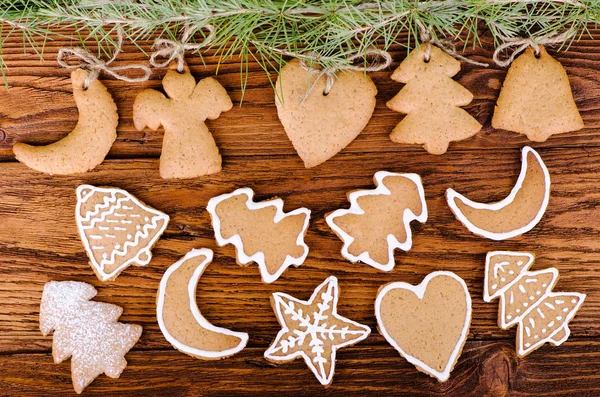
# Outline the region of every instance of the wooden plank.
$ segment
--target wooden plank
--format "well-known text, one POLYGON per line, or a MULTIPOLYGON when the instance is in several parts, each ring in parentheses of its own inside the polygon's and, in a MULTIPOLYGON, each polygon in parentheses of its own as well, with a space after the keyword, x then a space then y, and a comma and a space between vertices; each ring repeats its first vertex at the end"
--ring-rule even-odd
POLYGON ((527 234, 509 241, 495 242, 474 236, 455 219, 445 202, 444 191, 450 186, 476 200, 491 201, 504 197, 515 182, 520 166, 519 150, 489 151, 456 151, 442 157, 422 156, 408 153, 384 156, 374 153, 338 156, 317 169, 306 170, 294 157, 276 156, 229 158, 223 172, 209 177, 178 181, 159 179, 157 159, 109 160, 92 173, 68 177, 50 176, 32 171, 18 163, 0 163, 0 275, 0 351, 37 351, 50 348, 50 339, 42 337, 38 329, 38 310, 43 284, 50 280, 80 279, 98 286, 100 300, 116 303, 126 308, 123 321, 141 323, 145 330, 139 348, 165 348, 169 346, 158 329, 155 317, 155 294, 160 279, 166 268, 192 248, 205 247, 215 250, 215 263, 209 267, 201 280, 198 292, 201 310, 215 324, 251 334, 250 346, 266 346, 279 329, 269 303, 270 293, 282 291, 307 299, 314 288, 331 273, 339 277, 342 293, 339 312, 374 328, 373 302, 378 288, 388 282, 400 280, 416 284, 433 270, 452 270, 465 279, 473 297, 474 315, 470 339, 514 338, 514 330, 502 331, 496 325, 497 303, 485 304, 482 299, 484 258, 487 251, 501 249, 532 251, 538 256, 535 269, 556 266, 562 275, 556 290, 585 292, 589 296, 570 327, 576 337, 598 337, 600 333, 600 276, 596 270, 600 252, 597 174, 600 170, 600 148, 558 148, 540 150, 552 177, 552 193, 549 207, 540 224, 527 234), (397 254, 397 265, 391 273, 381 272, 366 265, 349 263, 338 254, 342 244, 324 222, 325 213, 347 205, 345 195, 348 190, 372 187, 372 174, 379 169, 401 172, 415 172, 422 175, 430 214, 426 225, 414 224, 414 244, 412 252, 397 254), (211 197, 245 186, 254 187, 258 199, 282 196, 287 211, 304 205, 312 210, 312 219, 306 240, 311 250, 305 264, 297 269, 290 269, 273 285, 262 284, 256 265, 243 268, 236 265, 233 246, 216 247, 206 205, 211 197), (172 217, 167 231, 154 250, 154 260, 145 268, 128 268, 115 282, 101 284, 92 273, 78 237, 74 220, 75 187, 82 183, 123 187, 149 204, 168 213, 172 217))
MULTIPOLYGON (((77 113, 71 94, 69 71, 58 67, 55 58, 60 47, 78 45, 78 41, 57 38, 47 43, 44 49, 45 62, 40 62, 39 56, 30 50, 24 51, 19 37, 13 35, 3 46, 3 56, 9 67, 7 71, 9 90, 0 90, 0 160, 13 160, 12 149, 13 142, 22 141, 37 144, 45 144, 58 140, 76 125, 77 113)), ((267 76, 256 62, 250 62, 247 88, 242 106, 238 106, 241 100, 239 59, 231 59, 219 65, 213 51, 208 51, 204 59, 206 67, 198 57, 189 57, 188 61, 196 78, 214 75, 218 68, 218 79, 229 92, 236 106, 218 119, 207 122, 224 156, 295 155, 294 151, 277 117, 273 92, 267 76)), ((597 86, 600 79, 600 71, 595 66, 600 59, 600 49, 591 38, 586 36, 569 47, 569 52, 549 51, 567 68, 575 99, 586 124, 583 130, 554 137, 539 146, 552 147, 597 146, 600 112, 595 104, 600 100, 597 86)), ((474 93, 475 99, 466 109, 484 125, 484 129, 475 137, 452 145, 450 150, 518 148, 527 143, 526 138, 512 132, 493 130, 490 125, 493 108, 506 72, 498 67, 483 68, 465 64, 456 79, 474 93)), ((395 61, 390 70, 370 74, 378 88, 377 105, 370 123, 357 139, 344 150, 345 154, 369 152, 385 153, 411 151, 423 156, 427 153, 419 147, 392 143, 387 136, 403 116, 388 109, 384 104, 402 88, 401 84, 389 80, 390 73, 406 55, 406 50, 397 46, 390 51, 395 61)), ((145 87, 160 89, 164 70, 157 70, 149 82, 136 84, 122 82, 102 77, 119 107, 120 121, 118 138, 109 155, 110 158, 159 156, 162 142, 162 131, 136 131, 132 122, 132 106, 137 92, 145 87)), ((468 48, 464 54, 479 61, 491 62, 493 46, 489 38, 483 36, 483 48, 468 48)), ((127 43, 116 64, 132 64, 146 61, 137 47, 127 43)), ((152 42, 139 42, 142 48, 149 51, 152 42)), ((600 30, 591 30, 593 37, 600 38, 600 30)))
MULTIPOLYGON (((339 350, 333 384, 326 388, 320 385, 301 359, 277 367, 262 358, 263 348, 248 348, 233 357, 218 361, 204 361, 195 359, 175 351, 132 351, 126 356, 128 366, 119 379, 111 379, 101 374, 84 392, 86 396, 106 395, 117 396, 186 396, 190 395, 213 396, 252 396, 258 393, 263 396, 337 396, 357 395, 366 396, 392 395, 397 396, 534 396, 562 396, 585 397, 597 396, 600 392, 600 376, 597 369, 600 365, 600 341, 568 341, 568 346, 539 350, 524 359, 515 358, 513 345, 504 341, 468 341, 449 381, 442 383, 418 371, 388 345, 369 346, 359 345, 339 350)), ((75 395, 71 384, 69 363, 54 364, 50 354, 0 355, 0 390, 9 395, 33 396, 62 395, 75 395)))

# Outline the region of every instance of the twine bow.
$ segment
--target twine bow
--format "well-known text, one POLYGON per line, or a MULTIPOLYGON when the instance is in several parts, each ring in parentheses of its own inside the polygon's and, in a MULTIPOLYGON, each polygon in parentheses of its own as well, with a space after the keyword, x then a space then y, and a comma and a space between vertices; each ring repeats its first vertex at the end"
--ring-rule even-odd
POLYGON ((431 46, 432 44, 439 48, 453 57, 471 64, 483 67, 488 67, 490 64, 474 61, 458 53, 455 45, 452 41, 444 39, 440 40, 433 37, 431 33, 431 27, 427 29, 419 19, 414 20, 419 28, 419 38, 421 43, 426 44, 424 54, 425 62, 428 62, 431 56, 431 46))
MULTIPOLYGON (((363 71, 368 72, 379 71, 389 67, 392 62, 392 56, 386 51, 375 48, 369 48, 362 52, 348 57, 348 65, 344 66, 345 70, 363 71), (359 59, 364 59, 367 57, 373 57, 374 61, 362 66, 352 64, 359 59)), ((307 98, 314 87, 321 77, 325 76, 326 80, 325 87, 323 91, 323 95, 328 95, 333 87, 335 80, 335 73, 341 69, 328 67, 320 69, 315 68, 311 65, 307 64, 307 60, 318 61, 318 57, 311 53, 305 55, 300 61, 301 66, 306 70, 310 72, 318 72, 316 79, 310 86, 302 100, 302 102, 307 98)))
POLYGON ((562 33, 541 37, 536 39, 532 38, 515 37, 513 38, 500 36, 504 42, 504 43, 497 47, 493 55, 493 60, 499 67, 508 67, 513 61, 516 56, 527 48, 532 47, 535 52, 535 56, 539 55, 540 45, 551 44, 562 44, 569 40, 576 34, 575 30, 570 29, 562 33), (502 52, 513 47, 513 49, 509 56, 503 60, 499 58, 502 52))
POLYGON ((88 71, 89 73, 82 88, 87 89, 91 83, 99 77, 100 72, 104 72, 113 77, 119 80, 129 82, 142 82, 148 80, 151 74, 150 68, 144 65, 137 64, 120 66, 109 66, 117 57, 121 50, 123 43, 123 35, 121 30, 118 30, 118 41, 112 56, 108 61, 104 61, 96 57, 89 52, 81 48, 61 48, 58 53, 57 60, 58 64, 63 67, 69 69, 75 69, 80 68, 88 71), (134 69, 144 71, 144 75, 139 77, 130 77, 120 72, 134 69), (72 57, 79 58, 81 62, 73 64, 68 63, 68 59, 72 57))
POLYGON ((173 60, 177 59, 177 72, 183 72, 184 68, 184 55, 186 51, 194 51, 207 46, 213 41, 215 34, 215 29, 213 25, 206 25, 203 27, 209 31, 209 33, 201 43, 194 44, 188 42, 191 34, 196 30, 197 26, 195 25, 189 25, 184 30, 180 40, 158 39, 153 46, 154 52, 150 58, 150 64, 155 67, 162 68, 167 67, 173 60), (164 62, 159 62, 157 58, 166 58, 164 62))

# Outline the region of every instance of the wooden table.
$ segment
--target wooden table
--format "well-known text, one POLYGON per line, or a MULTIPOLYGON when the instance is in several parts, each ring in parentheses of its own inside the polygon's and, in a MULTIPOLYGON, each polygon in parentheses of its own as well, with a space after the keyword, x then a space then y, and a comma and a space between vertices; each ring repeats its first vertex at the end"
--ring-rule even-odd
MULTIPOLYGON (((51 355, 52 337, 43 337, 38 328, 39 303, 44 284, 51 280, 78 280, 93 284, 99 290, 96 300, 114 303, 125 308, 121 321, 143 325, 142 339, 126 357, 129 365, 118 380, 101 375, 86 390, 84 395, 245 396, 259 394, 263 396, 432 395, 479 396, 600 396, 600 140, 600 46, 586 37, 564 52, 549 51, 566 67, 586 128, 533 144, 545 161, 553 180, 549 208, 540 223, 529 233, 509 241, 495 242, 474 236, 454 218, 443 195, 450 186, 476 200, 495 201, 508 194, 520 170, 520 148, 531 143, 516 133, 492 130, 489 122, 506 71, 496 67, 482 68, 464 64, 457 80, 475 94, 475 99, 466 109, 485 126, 476 137, 454 144, 446 155, 432 156, 419 147, 393 144, 387 136, 403 116, 386 108, 385 103, 403 87, 389 79, 390 70, 371 74, 378 88, 377 107, 367 128, 343 151, 321 166, 306 170, 279 124, 269 79, 256 63, 250 62, 247 89, 241 105, 239 60, 233 58, 220 65, 217 79, 226 87, 236 106, 208 124, 224 157, 222 173, 184 181, 162 180, 157 173, 163 130, 136 132, 132 122, 132 105, 137 92, 144 87, 159 88, 165 70, 156 70, 151 80, 141 85, 102 78, 118 105, 120 117, 118 137, 106 161, 90 173, 72 176, 48 176, 31 170, 15 161, 10 147, 19 140, 42 145, 59 139, 75 126, 78 114, 71 93, 69 73, 54 62, 59 47, 78 44, 61 38, 46 43, 44 63, 30 49, 25 54, 19 37, 13 37, 3 47, 10 89, 0 91, 0 395, 73 395, 69 363, 54 364, 51 355), (443 384, 417 371, 392 348, 376 330, 373 306, 377 289, 384 283, 400 280, 416 284, 434 270, 451 270, 466 280, 473 299, 473 319, 467 343, 449 381, 443 384), (561 277, 555 290, 584 292, 589 296, 571 324, 572 337, 560 347, 545 346, 522 360, 515 356, 515 329, 501 330, 497 325, 498 302, 487 304, 482 299, 484 258, 488 250, 528 250, 538 256, 533 269, 557 267, 561 277), (341 242, 326 225, 323 214, 347 205, 346 191, 372 187, 372 175, 379 170, 419 173, 423 179, 430 216, 426 224, 413 223, 414 245, 410 253, 398 252, 395 270, 385 273, 363 264, 351 264, 340 256, 341 242), (211 197, 245 186, 254 188, 258 199, 283 197, 287 211, 304 205, 313 211, 306 241, 311 251, 303 267, 290 269, 273 285, 262 284, 256 264, 245 267, 236 266, 233 246, 217 247, 205 206, 211 197), (90 268, 74 223, 75 188, 82 183, 119 186, 171 216, 171 223, 153 251, 155 257, 147 267, 130 267, 114 282, 100 283, 90 268), (280 330, 269 301, 271 293, 281 290, 304 300, 330 274, 339 277, 341 292, 339 313, 372 327, 374 333, 362 343, 339 351, 333 384, 325 390, 301 360, 276 367, 263 359, 263 352, 280 330), (164 270, 191 249, 205 246, 215 251, 215 260, 202 277, 198 290, 199 309, 216 325, 251 334, 247 348, 233 357, 218 361, 201 361, 175 351, 158 330, 155 313, 156 290, 164 270)), ((218 60, 209 51, 205 67, 197 56, 187 59, 196 78, 215 75, 218 60)), ((118 64, 146 61, 138 49, 129 44, 119 57, 118 64)), ((484 48, 468 49, 467 57, 489 62, 493 46, 484 39, 484 48)), ((399 47, 393 49, 394 69, 407 53, 399 47)))

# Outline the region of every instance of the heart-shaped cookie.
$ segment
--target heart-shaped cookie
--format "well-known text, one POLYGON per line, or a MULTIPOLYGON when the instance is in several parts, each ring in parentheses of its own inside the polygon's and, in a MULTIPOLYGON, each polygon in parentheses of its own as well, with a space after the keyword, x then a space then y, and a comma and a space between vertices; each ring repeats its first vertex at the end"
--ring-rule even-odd
POLYGON ((396 350, 418 369, 443 382, 447 380, 463 348, 468 332, 471 320, 471 299, 465 282, 453 272, 439 271, 429 274, 417 287, 403 282, 396 282, 385 285, 379 290, 375 305, 375 311, 379 331, 396 350))
POLYGON ((375 108, 377 89, 369 77, 358 71, 348 71, 340 72, 335 76, 333 85, 328 94, 324 95, 327 77, 323 75, 319 76, 320 71, 303 67, 299 60, 294 59, 281 69, 276 85, 275 101, 278 109, 278 115, 289 138, 297 152, 304 162, 306 168, 317 166, 332 157, 354 140, 367 124, 375 108))

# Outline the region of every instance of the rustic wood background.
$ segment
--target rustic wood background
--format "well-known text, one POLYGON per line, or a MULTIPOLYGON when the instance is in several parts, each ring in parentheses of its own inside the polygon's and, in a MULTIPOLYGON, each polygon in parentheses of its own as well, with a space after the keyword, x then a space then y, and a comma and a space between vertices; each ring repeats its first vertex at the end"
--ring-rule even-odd
MULTIPOLYGON (((444 190, 450 186, 476 200, 491 201, 503 198, 512 188, 520 168, 520 148, 529 143, 523 136, 489 127, 494 105, 506 72, 496 67, 482 68, 465 64, 456 79, 476 95, 467 110, 485 126, 476 137, 456 144, 443 156, 431 156, 419 147, 392 144, 387 135, 402 117, 384 106, 403 86, 388 79, 391 72, 407 54, 403 48, 394 48, 392 69, 370 74, 378 87, 377 107, 367 128, 342 152, 319 167, 305 170, 279 123, 269 79, 256 63, 250 63, 248 85, 242 106, 238 59, 231 59, 219 65, 217 78, 226 88, 237 106, 209 124, 223 156, 223 171, 215 175, 183 181, 161 180, 157 171, 163 131, 136 131, 132 122, 132 105, 137 92, 145 87, 159 88, 165 70, 155 70, 151 81, 138 85, 102 78, 118 105, 120 117, 118 137, 106 161, 91 173, 73 176, 48 176, 29 169, 15 161, 10 148, 17 140, 42 145, 60 139, 75 126, 78 114, 71 93, 69 73, 54 62, 59 47, 77 45, 77 40, 57 39, 46 43, 43 62, 15 36, 2 46, 10 90, 0 89, 0 395, 73 395, 69 362, 54 364, 51 357, 51 337, 43 337, 38 328, 39 307, 43 284, 50 280, 78 280, 93 284, 99 290, 97 300, 115 303, 125 308, 121 321, 141 324, 145 332, 127 357, 129 364, 119 380, 100 375, 86 390, 84 395, 245 396, 305 395, 346 396, 351 392, 362 395, 551 396, 600 396, 600 209, 600 46, 588 36, 573 44, 567 52, 550 51, 567 69, 577 104, 585 122, 585 129, 533 144, 545 161, 552 178, 551 200, 544 218, 531 232, 509 241, 495 242, 474 236, 455 219, 444 200, 444 190), (473 299, 473 319, 468 340, 450 380, 443 384, 417 371, 377 334, 373 308, 376 291, 382 284, 400 280, 416 284, 433 270, 452 270, 466 280, 473 299), (538 255, 534 268, 558 267, 561 277, 556 290, 584 292, 589 296, 571 324, 572 337, 560 347, 545 346, 522 360, 515 356, 515 329, 501 330, 497 325, 497 303, 485 304, 482 299, 484 258, 487 251, 500 249, 529 251, 538 255), (372 187, 372 175, 379 170, 417 173, 422 176, 430 215, 426 224, 413 223, 414 245, 410 253, 398 252, 396 268, 388 274, 362 264, 352 264, 340 257, 341 242, 325 224, 324 213, 347 205, 346 191, 372 187), (273 285, 262 284, 256 264, 243 268, 235 264, 234 246, 216 247, 206 205, 210 197, 246 186, 254 188, 258 199, 282 196, 287 211, 304 205, 313 211, 306 241, 311 251, 303 267, 290 269, 273 285), (172 217, 168 229, 156 246, 152 262, 145 268, 130 267, 114 282, 100 283, 90 268, 74 223, 75 189, 80 183, 119 186, 172 217), (317 285, 332 273, 339 278, 341 290, 339 313, 374 328, 371 336, 361 344, 340 350, 333 384, 325 390, 301 360, 276 367, 264 360, 262 354, 280 329, 268 301, 272 292, 283 291, 305 300, 317 285), (199 282, 198 295, 200 310, 214 324, 251 334, 248 347, 236 356, 220 361, 201 361, 175 351, 162 335, 155 320, 155 294, 164 270, 191 249, 201 247, 213 249, 216 258, 199 282)), ((196 78, 215 75, 218 60, 208 51, 204 66, 198 57, 189 57, 188 62, 196 78)), ((130 43, 119 57, 117 65, 145 61, 146 57, 130 43)), ((485 38, 483 48, 469 49, 466 56, 489 63, 493 47, 485 38)))

